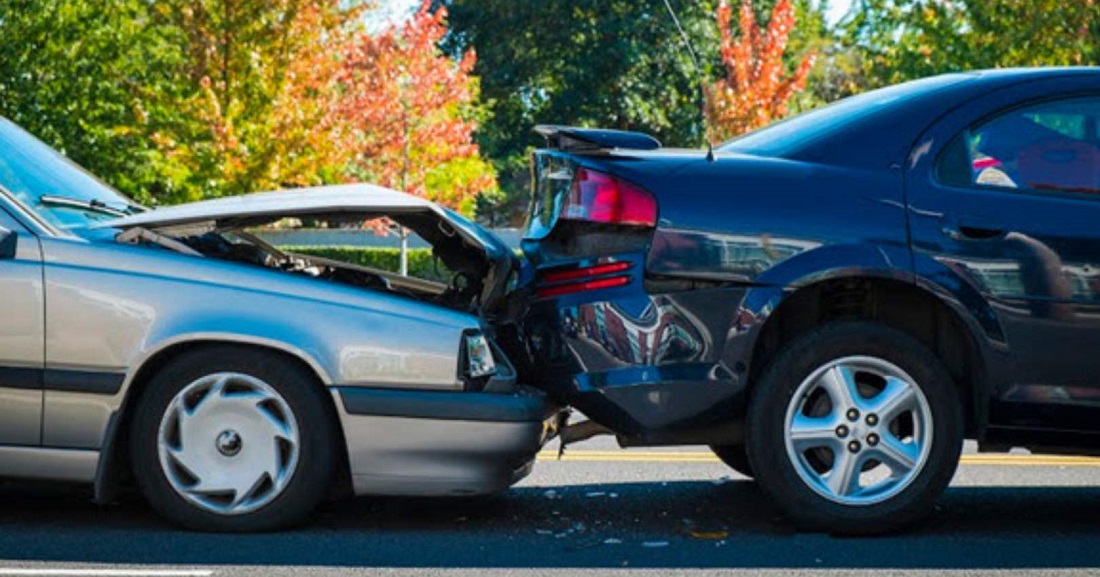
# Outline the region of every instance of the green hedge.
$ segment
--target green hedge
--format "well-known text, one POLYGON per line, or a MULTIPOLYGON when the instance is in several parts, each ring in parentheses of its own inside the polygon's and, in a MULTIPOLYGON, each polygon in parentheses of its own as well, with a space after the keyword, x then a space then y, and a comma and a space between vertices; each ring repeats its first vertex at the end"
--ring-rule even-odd
MULTIPOLYGON (((306 255, 315 256, 388 271, 399 272, 400 249, 384 247, 324 246, 282 246, 282 250, 306 255)), ((408 249, 408 275, 418 278, 446 283, 450 282, 451 274, 441 261, 434 259, 430 249, 423 248, 408 249)))

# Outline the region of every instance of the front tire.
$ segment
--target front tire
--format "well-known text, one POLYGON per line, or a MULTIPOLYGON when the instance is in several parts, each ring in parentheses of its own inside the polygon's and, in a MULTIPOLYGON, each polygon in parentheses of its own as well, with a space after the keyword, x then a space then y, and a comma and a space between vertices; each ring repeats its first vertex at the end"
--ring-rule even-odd
POLYGON ((762 488, 803 528, 840 534, 867 535, 898 530, 929 514, 956 470, 963 440, 963 418, 956 388, 941 361, 921 343, 901 331, 866 321, 840 321, 817 328, 788 344, 764 372, 752 395, 747 421, 749 461, 762 488))
POLYGON ((266 531, 290 526, 305 519, 330 487, 335 466, 336 414, 311 373, 281 356, 245 347, 228 346, 196 350, 174 360, 152 378, 136 409, 130 435, 131 460, 137 484, 152 507, 169 519, 188 528, 205 531, 230 532, 266 531))

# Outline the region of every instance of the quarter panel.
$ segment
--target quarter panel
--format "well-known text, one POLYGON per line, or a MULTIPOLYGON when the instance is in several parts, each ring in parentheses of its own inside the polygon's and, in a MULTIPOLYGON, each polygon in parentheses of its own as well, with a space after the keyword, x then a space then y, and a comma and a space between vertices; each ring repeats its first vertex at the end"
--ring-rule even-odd
POLYGON ((882 250, 881 254, 873 257, 874 265, 906 271, 910 265, 900 171, 887 165, 872 171, 783 160, 727 157, 708 163, 691 164, 675 174, 645 182, 658 197, 661 217, 648 258, 647 273, 656 275, 687 276, 756 284, 785 284, 804 277, 800 270, 826 270, 835 266, 853 266, 845 258, 882 250))

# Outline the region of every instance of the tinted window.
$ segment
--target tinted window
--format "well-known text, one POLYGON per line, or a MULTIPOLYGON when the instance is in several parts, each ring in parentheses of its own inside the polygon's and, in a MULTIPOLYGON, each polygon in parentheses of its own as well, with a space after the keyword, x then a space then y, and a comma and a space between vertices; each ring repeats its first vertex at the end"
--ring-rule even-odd
POLYGON ((1100 96, 1052 101, 1010 110, 967 130, 950 144, 938 161, 937 174, 944 183, 959 186, 986 187, 1006 189, 1023 189, 1042 192, 1065 192, 1100 194, 1100 135, 1097 130, 1100 119, 1100 96))

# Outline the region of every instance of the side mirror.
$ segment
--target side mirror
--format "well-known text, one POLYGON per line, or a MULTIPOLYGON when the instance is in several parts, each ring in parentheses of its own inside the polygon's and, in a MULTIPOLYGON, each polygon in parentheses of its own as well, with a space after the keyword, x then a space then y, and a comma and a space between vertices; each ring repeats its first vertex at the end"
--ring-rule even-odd
POLYGON ((5 228, 0 225, 0 259, 13 259, 16 257, 18 234, 14 231, 5 228))

